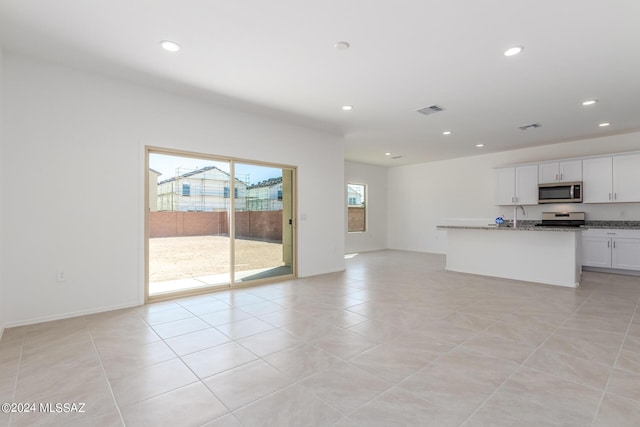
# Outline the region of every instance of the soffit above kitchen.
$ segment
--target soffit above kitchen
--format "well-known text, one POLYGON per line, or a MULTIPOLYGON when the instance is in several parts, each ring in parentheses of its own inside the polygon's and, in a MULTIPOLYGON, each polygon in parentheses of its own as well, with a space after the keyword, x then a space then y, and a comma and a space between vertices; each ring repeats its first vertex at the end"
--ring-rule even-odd
POLYGON ((403 0, 393 2, 354 0, 345 1, 243 0, 236 1, 170 0, 139 1, 123 0, 95 1, 79 0, 1 0, 0 5, 0 42, 5 50, 206 99, 345 136, 345 159, 382 166, 397 166, 636 131, 640 130, 640 24, 640 3, 636 0, 449 1, 403 0), (162 41, 175 41, 181 49, 172 53, 159 46, 162 41), (506 50, 516 46, 524 48, 518 55, 504 56, 506 50), (595 99, 594 104, 583 106, 582 102, 595 99))

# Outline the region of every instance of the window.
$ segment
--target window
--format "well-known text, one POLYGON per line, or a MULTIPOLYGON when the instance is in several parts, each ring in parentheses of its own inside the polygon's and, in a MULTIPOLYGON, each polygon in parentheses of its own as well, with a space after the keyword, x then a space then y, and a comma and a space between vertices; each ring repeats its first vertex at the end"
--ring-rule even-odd
POLYGON ((283 195, 282 190, 278 190, 277 195, 277 199, 280 201, 284 200, 283 199, 283 195))
MULTIPOLYGON (((229 198, 230 196, 230 188, 228 187, 224 187, 224 198, 229 198)), ((238 189, 236 186, 234 189, 234 198, 238 199, 238 189)))
POLYGON ((366 231, 366 186, 361 184, 348 184, 347 187, 348 213, 348 232, 362 232, 366 231))
POLYGON ((190 184, 188 183, 183 183, 182 186, 182 196, 189 196, 191 195, 190 184))

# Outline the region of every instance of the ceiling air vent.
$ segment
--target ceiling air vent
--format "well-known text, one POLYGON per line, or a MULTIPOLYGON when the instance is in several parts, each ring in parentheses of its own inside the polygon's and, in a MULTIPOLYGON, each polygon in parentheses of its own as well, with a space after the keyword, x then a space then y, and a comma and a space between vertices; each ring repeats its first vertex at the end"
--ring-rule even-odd
POLYGON ((435 104, 430 106, 429 106, 418 109, 417 112, 424 115, 428 115, 443 111, 445 110, 445 108, 441 106, 435 104))
POLYGON ((399 159, 403 157, 404 156, 399 155, 398 156, 394 156, 390 158, 392 159, 399 159))
POLYGON ((538 123, 534 123, 532 124, 524 125, 519 127, 520 130, 525 131, 534 128, 540 128, 542 124, 538 123))

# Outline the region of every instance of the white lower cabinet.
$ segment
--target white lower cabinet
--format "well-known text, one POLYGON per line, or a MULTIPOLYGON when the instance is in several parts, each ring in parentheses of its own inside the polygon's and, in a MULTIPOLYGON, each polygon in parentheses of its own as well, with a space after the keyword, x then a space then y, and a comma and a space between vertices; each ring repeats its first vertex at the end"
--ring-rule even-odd
POLYGON ((612 268, 621 269, 640 270, 640 239, 613 238, 612 241, 612 268))
POLYGON ((640 270, 640 230, 597 229, 583 230, 582 241, 582 266, 607 268, 629 270, 640 270))
POLYGON ((582 265, 596 267, 611 268, 611 261, 612 257, 611 250, 611 238, 605 237, 585 237, 583 233, 582 242, 582 265))

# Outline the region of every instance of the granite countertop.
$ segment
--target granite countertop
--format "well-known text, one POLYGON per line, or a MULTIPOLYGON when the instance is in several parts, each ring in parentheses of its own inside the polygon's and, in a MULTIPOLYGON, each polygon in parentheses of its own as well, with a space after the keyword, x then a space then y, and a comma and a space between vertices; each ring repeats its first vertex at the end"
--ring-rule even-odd
POLYGON ((636 230, 640 229, 640 221, 612 221, 586 220, 586 228, 599 229, 625 229, 636 230))
POLYGON ((587 220, 585 226, 577 227, 544 227, 534 226, 540 221, 530 220, 522 220, 518 222, 518 227, 514 228, 505 224, 500 226, 492 224, 482 225, 438 225, 437 228, 442 229, 476 229, 518 231, 556 231, 573 232, 582 231, 588 229, 613 229, 640 230, 640 221, 615 221, 593 220, 587 220))
POLYGON ((499 226, 493 225, 479 226, 467 225, 469 226, 457 225, 438 225, 437 229, 464 229, 487 230, 523 231, 544 231, 567 232, 580 232, 587 228, 583 227, 538 227, 534 225, 522 224, 524 225, 516 227, 506 226, 499 226))

